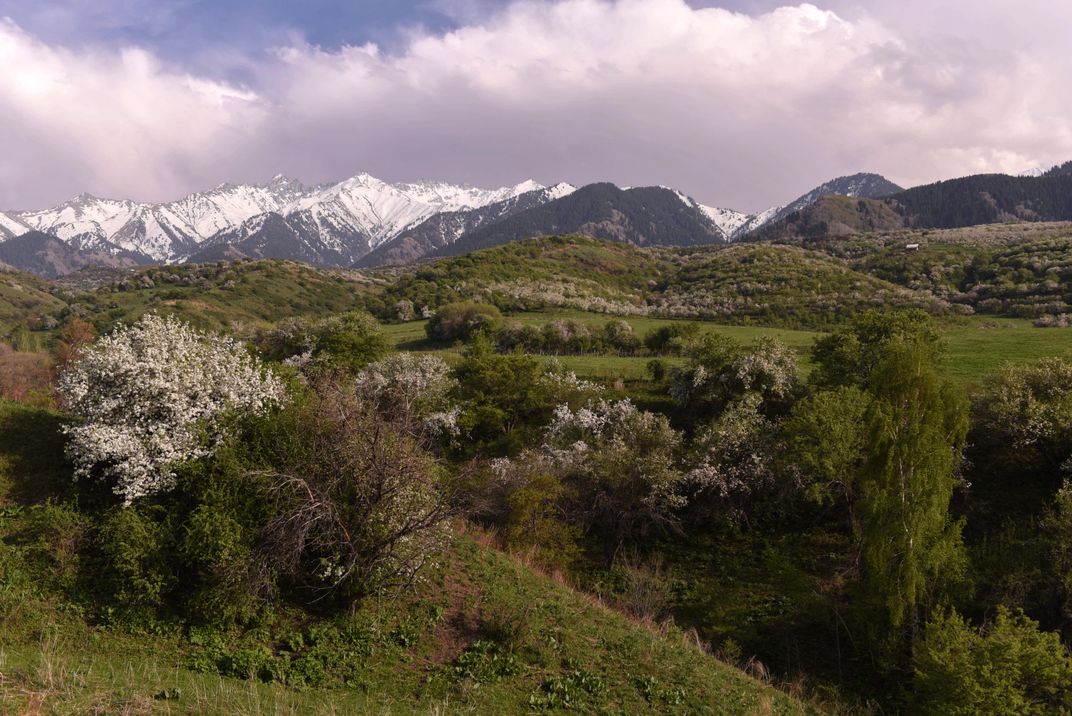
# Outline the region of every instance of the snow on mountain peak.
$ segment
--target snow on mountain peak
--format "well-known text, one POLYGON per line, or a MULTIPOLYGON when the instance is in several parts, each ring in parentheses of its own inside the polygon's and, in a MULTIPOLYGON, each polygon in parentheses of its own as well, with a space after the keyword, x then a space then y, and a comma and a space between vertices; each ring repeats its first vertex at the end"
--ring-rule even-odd
MULTIPOLYGON (((478 208, 546 188, 529 179, 512 186, 489 189, 437 181, 390 184, 362 171, 341 181, 310 188, 280 173, 264 185, 222 183, 210 190, 191 194, 174 202, 154 203, 101 199, 84 193, 52 209, 0 214, 0 238, 8 238, 35 229, 54 235, 63 240, 113 251, 124 250, 139 253, 157 261, 170 262, 184 259, 214 235, 226 233, 229 238, 247 236, 264 225, 250 220, 262 215, 275 214, 298 221, 330 245, 361 236, 372 248, 437 213, 478 208)), ((548 200, 568 194, 574 188, 568 185, 557 185, 548 190, 548 200)))
POLYGON ((565 182, 561 182, 545 189, 549 201, 564 197, 572 193, 577 190, 577 187, 571 184, 565 182))

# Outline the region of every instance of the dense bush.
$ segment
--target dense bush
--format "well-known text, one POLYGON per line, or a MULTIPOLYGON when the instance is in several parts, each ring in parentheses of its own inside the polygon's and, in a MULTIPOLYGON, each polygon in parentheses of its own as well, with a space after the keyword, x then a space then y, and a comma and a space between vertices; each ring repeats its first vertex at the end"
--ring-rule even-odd
POLYGON ((750 349, 746 349, 720 334, 708 333, 686 347, 687 364, 671 372, 670 395, 682 406, 698 415, 713 416, 732 401, 750 392, 756 393, 765 401, 772 404, 788 401, 796 389, 797 375, 795 359, 791 352, 777 340, 769 337, 760 338, 750 349))
POLYGON ((939 358, 943 349, 939 333, 930 316, 919 310, 892 311, 868 311, 856 316, 848 326, 816 340, 812 350, 812 359, 815 365, 811 378, 814 383, 822 387, 834 387, 848 385, 865 386, 876 367, 886 356, 892 343, 898 341, 915 343, 929 351, 935 360, 939 358))
POLYGON ((661 355, 679 355, 684 352, 688 345, 698 338, 700 331, 700 325, 692 322, 674 322, 654 328, 646 334, 643 340, 644 345, 651 353, 661 355))
POLYGON ((387 355, 390 348, 376 320, 367 313, 354 311, 318 319, 299 317, 285 319, 271 328, 254 332, 249 339, 266 359, 284 362, 304 368, 334 367, 356 372, 366 365, 387 355))
POLYGON ((460 302, 445 305, 439 308, 425 326, 426 332, 429 339, 442 342, 459 341, 467 341, 474 335, 481 332, 491 334, 501 326, 502 318, 499 309, 494 306, 470 302, 460 302))
POLYGON ((554 366, 546 367, 533 357, 517 354, 501 355, 493 351, 490 341, 481 335, 468 346, 464 359, 455 372, 458 383, 452 395, 462 408, 457 423, 466 439, 463 449, 467 454, 483 453, 494 455, 503 455, 515 453, 535 438, 550 419, 554 409, 561 404, 577 404, 599 392, 600 388, 554 366))
POLYGON ((272 465, 268 476, 277 514, 264 526, 256 560, 264 565, 264 573, 276 573, 300 583, 311 595, 353 599, 411 583, 428 561, 434 559, 446 540, 450 502, 445 498, 446 477, 434 460, 405 428, 384 416, 346 381, 328 380, 317 385, 315 392, 288 417, 291 430, 278 438, 288 443, 288 452, 272 465))
POLYGON ((913 687, 916 704, 921 713, 960 716, 988 713, 997 714, 1041 714, 1065 713, 1072 709, 1072 659, 1057 634, 1040 631, 1037 622, 999 606, 996 616, 981 628, 974 628, 955 612, 937 614, 928 624, 912 655, 913 687))
POLYGON ((508 494, 508 526, 515 530, 521 525, 529 524, 552 539, 547 548, 560 557, 570 552, 572 530, 558 524, 552 515, 558 515, 570 527, 598 538, 609 557, 623 544, 640 541, 656 532, 676 529, 683 499, 679 493, 682 477, 676 462, 682 436, 672 429, 664 416, 637 409, 630 401, 609 402, 601 400, 572 410, 568 405, 559 405, 546 429, 542 447, 522 453, 516 460, 500 460, 494 464, 496 487, 508 494))

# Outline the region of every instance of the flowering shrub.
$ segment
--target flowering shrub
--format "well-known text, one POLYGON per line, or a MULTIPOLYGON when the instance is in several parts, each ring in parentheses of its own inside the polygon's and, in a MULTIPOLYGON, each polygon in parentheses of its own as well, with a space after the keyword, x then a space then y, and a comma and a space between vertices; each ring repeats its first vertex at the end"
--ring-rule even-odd
POLYGON ((778 340, 767 336, 761 337, 750 350, 743 350, 728 339, 716 334, 708 334, 687 349, 689 361, 685 367, 673 370, 670 394, 680 404, 693 407, 721 406, 749 392, 756 392, 766 401, 780 401, 790 397, 796 385, 797 375, 795 360, 790 350, 778 340))
POLYGON ((684 480, 693 510, 706 516, 715 515, 736 518, 744 515, 747 505, 752 498, 770 490, 775 482, 773 438, 774 426, 760 411, 761 399, 758 394, 750 393, 729 405, 725 411, 713 424, 698 435, 693 444, 694 456, 684 480))
POLYGON ((654 529, 677 527, 676 510, 684 505, 678 491, 681 475, 674 465, 681 438, 664 416, 638 409, 628 400, 614 402, 599 400, 574 410, 567 405, 558 406, 545 432, 545 442, 538 450, 525 452, 516 461, 500 460, 494 466, 499 483, 523 490, 533 484, 533 478, 549 474, 569 489, 556 489, 559 508, 575 526, 600 533, 609 552, 626 542, 640 538, 654 529))
POLYGON ((358 375, 356 381, 358 388, 375 401, 384 413, 406 426, 412 435, 424 434, 433 439, 457 437, 459 433, 458 420, 461 408, 450 400, 450 394, 456 384, 449 366, 439 357, 427 354, 398 353, 370 365, 358 375))
POLYGON ((134 325, 121 327, 82 351, 77 361, 61 374, 58 387, 66 408, 81 420, 66 428, 68 457, 74 462, 76 479, 91 477, 112 480, 114 492, 128 505, 139 498, 169 490, 174 484, 173 464, 208 455, 223 437, 219 419, 227 410, 256 413, 283 398, 283 384, 237 343, 228 338, 199 332, 175 319, 146 314, 134 325))

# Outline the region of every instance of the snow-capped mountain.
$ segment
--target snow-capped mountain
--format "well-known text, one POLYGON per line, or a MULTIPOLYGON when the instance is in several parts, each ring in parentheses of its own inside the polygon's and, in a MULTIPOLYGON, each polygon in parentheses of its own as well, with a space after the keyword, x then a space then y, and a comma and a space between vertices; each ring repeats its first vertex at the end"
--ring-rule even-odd
POLYGON ((679 198, 688 206, 699 211, 711 221, 721 232, 726 241, 732 241, 768 223, 782 207, 773 207, 757 214, 748 214, 730 209, 707 206, 700 203, 680 192, 675 191, 679 198))
POLYGON ((52 209, 10 213, 0 216, 0 239, 19 235, 33 229, 55 236, 80 249, 118 253, 126 250, 156 261, 173 263, 223 241, 240 242, 259 230, 265 221, 250 221, 271 214, 280 215, 319 246, 344 254, 364 253, 438 212, 467 210, 502 201, 543 187, 531 181, 491 190, 439 182, 389 184, 364 173, 334 184, 310 188, 279 174, 265 185, 223 184, 210 191, 195 193, 176 201, 156 204, 98 198, 85 193, 52 209), (357 237, 361 246, 349 246, 357 237))
MULTIPOLYGON (((129 263, 204 261, 241 257, 282 258, 334 266, 398 264, 433 255, 443 255, 536 234, 571 232, 610 237, 642 245, 694 245, 737 240, 810 205, 824 195, 837 194, 870 198, 896 193, 900 188, 876 174, 858 174, 829 181, 789 204, 753 214, 705 205, 670 187, 622 189, 608 183, 577 188, 564 182, 547 188, 531 180, 493 190, 435 181, 388 183, 363 172, 340 182, 310 187, 280 174, 264 185, 226 184, 167 203, 142 203, 129 200, 101 199, 85 193, 48 210, 0 213, 0 242, 36 231, 60 239, 76 253, 54 262, 58 271, 103 257, 129 263)), ((51 244, 41 256, 54 258, 63 254, 51 244)), ((30 256, 29 249, 21 244, 17 256, 30 256)))
POLYGON ((382 243, 358 262, 360 266, 375 266, 400 264, 420 258, 457 241, 465 234, 518 213, 564 197, 576 191, 576 187, 565 182, 544 188, 530 182, 531 190, 508 197, 500 201, 475 208, 440 212, 405 230, 389 241, 382 243))
POLYGON ((32 228, 16 216, 4 212, 0 212, 0 240, 10 238, 24 234, 31 230, 32 228))
POLYGON ((57 237, 81 249, 134 252, 156 261, 173 262, 196 249, 198 245, 217 232, 231 228, 255 215, 276 210, 301 195, 301 186, 280 176, 262 186, 223 184, 210 191, 192 194, 174 202, 155 204, 121 200, 101 199, 85 193, 51 209, 18 213, 16 217, 32 228, 57 237))
MULTIPOLYGON (((859 173, 854 175, 840 177, 824 183, 786 205, 772 207, 758 213, 745 216, 728 235, 730 240, 737 240, 793 213, 812 205, 824 196, 836 195, 863 198, 878 198, 901 192, 903 188, 891 182, 881 175, 870 173, 859 173)), ((736 221, 740 214, 736 212, 727 212, 734 215, 731 220, 736 221)), ((723 212, 728 210, 714 209, 723 212)))

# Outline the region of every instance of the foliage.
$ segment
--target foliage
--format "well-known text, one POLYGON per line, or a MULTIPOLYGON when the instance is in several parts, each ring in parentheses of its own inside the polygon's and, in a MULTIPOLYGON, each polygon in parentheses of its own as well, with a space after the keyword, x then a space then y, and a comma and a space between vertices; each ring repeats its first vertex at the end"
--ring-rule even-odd
POLYGON ((920 713, 955 716, 984 713, 1005 714, 1039 714, 1062 713, 1072 709, 1072 658, 1056 633, 1040 631, 1038 623, 1019 613, 1012 613, 1000 606, 995 617, 977 630, 955 612, 939 613, 932 618, 913 650, 913 689, 920 713))
POLYGON ((1041 520, 1041 542, 1043 546, 1040 571, 1045 591, 1056 596, 1062 625, 1067 628, 1072 621, 1072 481, 1067 480, 1058 491, 1051 506, 1045 511, 1041 520))
POLYGON ((854 318, 849 326, 815 341, 812 352, 812 359, 815 365, 811 380, 820 387, 833 387, 849 385, 866 386, 876 368, 885 358, 895 341, 913 342, 929 352, 936 361, 943 349, 938 331, 930 317, 922 311, 907 310, 892 312, 868 311, 854 318))
POLYGON ((495 333, 497 348, 502 352, 521 350, 527 353, 574 354, 601 354, 634 355, 642 344, 630 324, 621 320, 610 321, 600 328, 570 319, 555 319, 546 323, 540 328, 515 322, 508 324, 495 333))
POLYGON ((411 353, 397 353, 370 365, 356 377, 357 389, 377 405, 380 412, 401 426, 417 439, 428 438, 434 441, 455 439, 459 435, 458 418, 461 408, 453 403, 450 396, 457 386, 449 366, 440 358, 432 355, 411 353))
POLYGON ((763 415, 760 409, 762 400, 758 393, 748 393, 728 405, 722 414, 707 427, 699 431, 692 445, 692 454, 684 483, 693 520, 708 524, 718 520, 738 521, 746 518, 756 500, 773 493, 776 480, 774 457, 778 453, 775 424, 763 415))
POLYGON ((290 444, 280 464, 273 465, 267 475, 276 503, 276 516, 265 525, 256 560, 264 564, 264 573, 276 573, 297 580, 315 595, 351 599, 410 584, 443 547, 451 510, 440 468, 405 429, 379 413, 375 405, 364 399, 346 382, 327 380, 318 384, 314 395, 294 409, 285 426, 301 428, 277 436, 290 444))
POLYGON ((602 400, 573 411, 566 405, 559 406, 546 430, 543 450, 561 472, 563 481, 572 488, 571 518, 587 530, 592 530, 601 537, 609 553, 625 543, 642 540, 654 532, 675 529, 677 525, 676 511, 684 504, 678 492, 682 476, 675 463, 681 439, 664 416, 638 409, 629 401, 610 402, 602 400))
POLYGON ((644 336, 644 344, 647 349, 654 354, 679 355, 684 352, 688 345, 697 339, 700 333, 700 324, 692 322, 671 322, 651 330, 644 336))
POLYGON ((771 337, 762 337, 749 349, 745 349, 720 334, 706 333, 686 348, 686 367, 674 369, 671 375, 670 395, 681 405, 700 415, 717 414, 725 405, 752 391, 769 403, 778 403, 789 399, 796 388, 797 371, 794 357, 784 344, 771 337))
POLYGON ((547 368, 534 358, 520 354, 500 355, 494 352, 488 339, 479 335, 468 347, 464 359, 455 371, 457 383, 453 396, 463 408, 458 423, 467 440, 467 451, 485 450, 492 455, 502 455, 517 451, 540 431, 548 421, 555 407, 564 403, 574 404, 598 392, 598 387, 584 381, 554 365, 547 368))
POLYGON ((121 327, 84 350, 79 360, 60 376, 59 389, 66 407, 81 419, 67 428, 69 456, 75 465, 75 478, 109 480, 115 493, 128 505, 140 498, 166 491, 174 487, 174 464, 208 455, 224 436, 220 420, 227 411, 258 413, 284 397, 281 383, 231 339, 198 332, 176 320, 148 314, 131 327, 121 327))
POLYGON ((844 386, 828 391, 819 391, 796 403, 780 428, 786 448, 779 460, 782 472, 790 473, 798 480, 807 500, 822 505, 837 501, 851 508, 856 496, 859 473, 864 461, 869 440, 866 417, 872 399, 867 393, 854 386, 844 386))
POLYGON ((950 384, 942 382, 935 373, 931 348, 928 344, 895 342, 887 347, 888 354, 872 371, 869 389, 875 399, 868 411, 868 453, 859 484, 859 511, 862 528, 862 558, 867 594, 893 632, 905 626, 913 637, 921 626, 921 611, 947 586, 963 575, 965 558, 961 538, 961 524, 950 517, 949 507, 957 482, 957 472, 967 428, 967 413, 964 399, 950 384))
POLYGON ((468 340, 477 333, 493 333, 501 326, 502 318, 499 309, 491 305, 468 302, 449 303, 439 308, 425 326, 428 338, 432 340, 447 342, 468 340))
POLYGON ((1053 474, 1072 456, 1072 359, 1054 357, 1041 360, 1033 364, 1018 367, 1007 364, 998 373, 987 380, 973 407, 977 431, 990 444, 1014 456, 1022 469, 1032 465, 1053 474))
POLYGON ((302 317, 288 318, 269 328, 255 331, 250 339, 266 359, 283 362, 303 368, 341 368, 355 373, 368 364, 385 356, 389 350, 389 346, 382 334, 379 325, 371 315, 358 310, 317 319, 302 317))
POLYGON ((54 367, 57 373, 62 373, 68 366, 77 361, 83 350, 95 340, 97 334, 93 325, 77 318, 73 318, 63 325, 57 334, 50 352, 54 367))
POLYGON ((51 402, 52 368, 46 353, 17 351, 0 342, 0 399, 9 400, 39 406, 48 406, 51 402))

